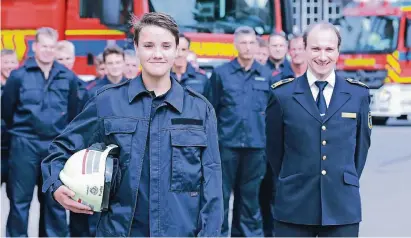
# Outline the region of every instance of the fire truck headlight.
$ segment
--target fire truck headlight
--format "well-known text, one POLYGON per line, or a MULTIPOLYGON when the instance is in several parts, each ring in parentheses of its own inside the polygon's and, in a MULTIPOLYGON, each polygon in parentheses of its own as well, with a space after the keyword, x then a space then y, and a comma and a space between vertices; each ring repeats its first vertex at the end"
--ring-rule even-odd
POLYGON ((391 92, 388 92, 390 91, 384 89, 384 91, 383 89, 380 93, 379 91, 378 98, 381 102, 386 102, 390 100, 391 98, 391 92))

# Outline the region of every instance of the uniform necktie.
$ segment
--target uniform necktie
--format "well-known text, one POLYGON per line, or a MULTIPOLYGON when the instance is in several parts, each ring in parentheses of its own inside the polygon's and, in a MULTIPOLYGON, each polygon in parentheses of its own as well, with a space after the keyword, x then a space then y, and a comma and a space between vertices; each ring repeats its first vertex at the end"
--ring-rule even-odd
POLYGON ((328 82, 324 81, 319 81, 315 82, 316 86, 319 88, 319 91, 316 102, 321 116, 323 117, 326 113, 327 109, 326 101, 323 92, 324 88, 327 86, 328 82))

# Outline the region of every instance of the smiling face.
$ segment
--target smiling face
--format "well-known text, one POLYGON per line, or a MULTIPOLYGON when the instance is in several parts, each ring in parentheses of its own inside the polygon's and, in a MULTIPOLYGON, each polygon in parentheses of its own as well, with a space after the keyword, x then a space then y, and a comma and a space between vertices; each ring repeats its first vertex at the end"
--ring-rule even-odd
POLYGON ((138 40, 138 44, 139 45, 135 46, 137 51, 139 52, 138 56, 143 70, 148 75, 156 78, 164 76, 169 72, 174 63, 175 59, 177 55, 177 50, 176 39, 174 35, 168 30, 158 26, 150 25, 142 28, 139 34, 138 40))
POLYGON ((45 64, 49 64, 53 62, 55 58, 55 50, 57 43, 57 38, 54 37, 49 35, 44 34, 40 34, 38 37, 37 41, 33 42, 32 48, 35 53, 35 58, 41 63, 45 64))
POLYGON ((308 65, 313 74, 319 79, 323 79, 327 77, 334 69, 339 56, 338 41, 338 37, 336 33, 330 28, 314 27, 309 33, 307 37, 306 48, 306 53, 307 57, 308 65))
POLYGON ((10 75, 11 71, 15 69, 19 66, 17 56, 15 53, 11 53, 9 54, 5 54, 1 55, 1 64, 0 66, 1 70, 1 74, 2 78, 7 79, 10 75))
POLYGON ((56 54, 56 59, 58 62, 66 67, 71 70, 73 69, 75 61, 75 56, 73 52, 65 51, 67 50, 63 50, 61 51, 57 51, 56 54))

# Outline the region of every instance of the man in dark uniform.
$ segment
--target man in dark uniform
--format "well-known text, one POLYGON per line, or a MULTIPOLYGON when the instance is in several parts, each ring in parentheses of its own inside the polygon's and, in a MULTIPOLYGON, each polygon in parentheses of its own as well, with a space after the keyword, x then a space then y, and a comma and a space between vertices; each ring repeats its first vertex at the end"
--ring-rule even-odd
POLYGON ((90 84, 86 87, 91 97, 94 96, 99 89, 106 85, 113 84, 118 84, 128 79, 123 76, 125 67, 124 60, 125 58, 123 50, 119 46, 113 45, 115 46, 110 46, 106 47, 103 53, 103 60, 106 70, 106 75, 102 79, 96 80, 96 84, 90 84))
MULTIPOLYGON (((307 65, 304 46, 303 37, 298 35, 296 35, 289 40, 289 54, 291 58, 290 65, 290 69, 283 70, 274 76, 273 82, 275 82, 292 77, 297 77, 301 76, 305 73, 307 69, 307 65)), ((273 236, 274 225, 273 210, 273 200, 275 196, 273 193, 273 179, 271 169, 269 163, 268 164, 267 171, 263 181, 262 182, 260 190, 260 204, 262 212, 263 220, 264 232, 266 237, 270 237, 273 236)))
POLYGON ((284 32, 273 32, 269 37, 268 41, 269 45, 268 44, 270 54, 267 62, 266 65, 270 70, 272 70, 274 76, 282 72, 288 73, 293 72, 291 68, 290 63, 286 57, 287 51, 287 47, 288 43, 284 32))
POLYGON ((125 78, 129 79, 133 79, 137 77, 139 75, 140 71, 140 63, 136 51, 129 49, 125 50, 124 51, 124 57, 125 65, 124 74, 125 78))
POLYGON ((224 214, 224 222, 222 230, 222 236, 228 236, 228 219, 230 195, 234 189, 234 203, 233 218, 231 236, 263 236, 262 221, 258 198, 260 184, 266 170, 265 149, 265 109, 268 102, 269 88, 271 80, 271 71, 254 60, 254 55, 258 47, 255 32, 251 27, 239 27, 234 34, 234 44, 238 51, 238 57, 230 62, 216 68, 211 77, 205 94, 216 110, 218 120, 219 138, 223 172, 224 214))
MULTIPOLYGON (((56 53, 56 61, 63 65, 70 70, 74 72, 73 70, 75 62, 75 47, 73 43, 69 41, 65 40, 64 40, 57 42, 56 53)), ((78 107, 79 113, 82 109, 82 106, 86 103, 89 98, 88 92, 86 88, 88 84, 79 78, 77 76, 76 78, 78 86, 78 101, 79 105, 78 107)))
POLYGON ((184 35, 180 33, 179 40, 179 48, 177 56, 172 69, 172 76, 176 78, 181 85, 190 87, 199 93, 204 95, 205 86, 208 80, 207 76, 194 68, 188 61, 187 57, 189 52, 190 43, 190 39, 184 35))
POLYGON ((178 39, 178 27, 174 20, 166 14, 154 12, 145 14, 134 26, 135 32, 134 42, 142 65, 142 74, 137 78, 103 88, 89 101, 85 108, 66 129, 51 145, 50 154, 41 165, 44 179, 43 192, 50 193, 63 207, 74 212, 92 214, 89 207, 71 199, 73 192, 63 185, 59 178, 59 174, 68 158, 78 151, 86 148, 95 143, 116 144, 120 147, 119 161, 122 177, 110 197, 108 211, 102 212, 98 224, 96 236, 132 237, 151 236, 208 236, 215 237, 220 235, 223 213, 221 165, 218 146, 216 118, 212 105, 200 94, 188 88, 184 88, 174 79, 170 77, 170 71, 177 53, 178 39))
POLYGON ((269 57, 270 52, 268 47, 268 43, 267 40, 263 39, 262 37, 258 36, 257 38, 258 46, 258 50, 256 54, 255 55, 255 60, 261 64, 265 66, 267 62, 269 57))
MULTIPOLYGON (((14 50, 6 49, 1 49, 1 63, 0 67, 1 75, 1 95, 3 92, 3 88, 12 70, 18 68, 18 61, 17 56, 14 50)), ((9 136, 7 132, 7 128, 4 120, 1 120, 1 184, 6 183, 8 175, 8 167, 9 159, 8 161, 9 143, 9 136)))
POLYGON ((307 72, 302 77, 285 79, 272 85, 272 92, 267 110, 266 126, 267 144, 267 157, 272 167, 275 186, 274 216, 275 220, 275 235, 282 237, 296 236, 309 237, 321 237, 334 236, 357 237, 361 218, 361 204, 359 190, 359 180, 365 164, 369 147, 372 124, 369 105, 370 101, 368 88, 360 82, 335 76, 334 68, 338 58, 341 38, 337 29, 331 23, 316 23, 308 28, 303 37, 307 56, 308 66, 307 72))
MULTIPOLYGON (((76 115, 78 111, 77 85, 76 76, 64 66, 55 61, 55 49, 58 37, 57 32, 51 28, 40 28, 37 32, 33 48, 36 57, 27 59, 23 66, 11 73, 4 88, 1 103, 1 115, 5 122, 11 136, 8 190, 8 194, 10 198, 10 210, 6 230, 7 236, 27 236, 28 221, 30 204, 32 200, 34 187, 42 184, 40 173, 40 163, 48 154, 48 147, 51 141, 64 130, 67 125, 76 115)), ((50 196, 43 196, 39 188, 40 214, 39 236, 52 236, 65 237, 69 235, 66 219, 66 211, 50 196)))
POLYGON ((94 63, 96 70, 96 76, 93 80, 87 81, 87 85, 90 87, 94 87, 96 83, 106 75, 106 68, 103 60, 103 56, 102 53, 99 53, 94 59, 94 63))

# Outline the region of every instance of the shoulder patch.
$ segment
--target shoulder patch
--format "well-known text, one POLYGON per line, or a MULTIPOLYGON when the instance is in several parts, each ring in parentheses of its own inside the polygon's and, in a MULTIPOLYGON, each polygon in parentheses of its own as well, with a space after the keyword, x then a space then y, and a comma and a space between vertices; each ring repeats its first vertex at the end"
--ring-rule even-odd
POLYGON ((288 79, 284 79, 277 82, 271 85, 271 88, 274 89, 277 87, 287 83, 291 82, 296 78, 286 78, 288 79))
POLYGON ((363 83, 358 80, 350 79, 352 78, 348 78, 345 80, 352 84, 356 84, 361 86, 363 87, 370 88, 365 84, 363 83))

